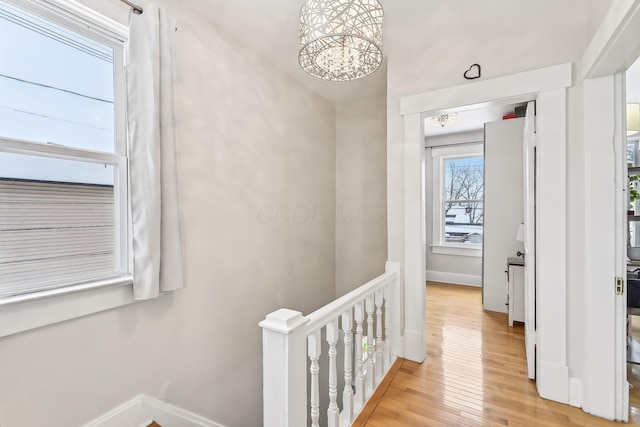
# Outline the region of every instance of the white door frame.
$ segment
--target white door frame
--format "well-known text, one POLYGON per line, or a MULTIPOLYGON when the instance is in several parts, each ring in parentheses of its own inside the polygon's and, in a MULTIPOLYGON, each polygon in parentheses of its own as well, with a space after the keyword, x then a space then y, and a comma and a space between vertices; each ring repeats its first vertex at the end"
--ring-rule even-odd
POLYGON ((586 171, 585 183, 587 191, 585 229, 588 233, 586 257, 585 294, 586 299, 585 316, 586 343, 585 352, 584 410, 597 416, 624 421, 628 420, 629 393, 626 376, 626 294, 618 296, 613 293, 615 276, 625 278, 626 182, 626 142, 624 110, 625 96, 624 72, 635 62, 640 53, 640 0, 615 0, 584 55, 581 66, 584 83, 586 171), (598 235, 589 235, 596 226, 598 235), (591 238, 598 244, 588 244, 591 238))
POLYGON ((536 308, 536 245, 536 221, 535 202, 537 198, 536 191, 536 177, 537 173, 536 156, 535 109, 535 102, 530 101, 527 105, 525 117, 525 125, 523 131, 523 168, 524 198, 523 202, 524 222, 524 251, 525 255, 524 278, 524 310, 525 348, 528 378, 536 379, 535 354, 536 308))
POLYGON ((571 86, 572 64, 562 64, 545 68, 405 97, 401 99, 400 112, 404 120, 403 158, 388 161, 403 160, 404 182, 403 198, 404 216, 403 230, 395 230, 391 222, 389 233, 403 236, 404 309, 404 357, 421 363, 426 357, 425 295, 426 245, 425 237, 424 168, 424 139, 422 129, 422 118, 449 110, 459 111, 481 107, 491 102, 508 103, 536 100, 538 108, 537 124, 539 173, 538 180, 539 198, 537 202, 538 224, 537 262, 539 267, 538 278, 537 356, 538 390, 542 397, 566 403, 569 397, 569 382, 567 362, 566 315, 566 143, 567 137, 566 114, 566 90, 571 86))
POLYGON ((586 305, 584 322, 585 340, 585 372, 583 396, 583 408, 588 413, 610 419, 616 418, 615 409, 615 381, 616 337, 614 331, 616 314, 615 277, 619 275, 616 266, 616 190, 618 186, 615 180, 617 154, 614 148, 614 110, 615 100, 613 75, 584 81, 585 125, 585 283, 584 293, 586 305), (592 120, 598 121, 596 127, 591 124, 592 120))

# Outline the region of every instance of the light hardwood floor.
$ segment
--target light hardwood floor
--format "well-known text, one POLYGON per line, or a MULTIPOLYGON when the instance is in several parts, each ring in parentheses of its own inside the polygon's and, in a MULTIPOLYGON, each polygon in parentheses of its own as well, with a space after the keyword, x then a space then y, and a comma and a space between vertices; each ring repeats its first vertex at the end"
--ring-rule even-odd
MULTIPOLYGON (((624 424, 603 420, 586 414, 580 409, 539 398, 533 381, 527 379, 522 325, 509 328, 506 315, 482 311, 480 289, 434 283, 427 283, 427 315, 428 357, 423 364, 402 360, 386 380, 388 387, 384 385, 353 425, 359 427, 444 426, 620 426, 624 424)), ((632 409, 630 425, 640 425, 640 411, 632 409)), ((640 366, 636 366, 637 376, 629 379, 637 385, 632 394, 640 390, 640 366)), ((631 398, 632 405, 639 405, 638 398, 631 398)), ((629 368, 630 377, 635 375, 629 368)))

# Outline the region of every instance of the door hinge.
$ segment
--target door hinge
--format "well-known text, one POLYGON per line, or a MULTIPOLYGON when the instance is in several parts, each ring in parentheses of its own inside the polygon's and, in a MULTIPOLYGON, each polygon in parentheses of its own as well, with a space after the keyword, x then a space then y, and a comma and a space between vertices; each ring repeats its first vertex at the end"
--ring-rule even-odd
POLYGON ((615 280, 615 294, 619 296, 624 294, 624 279, 621 277, 616 277, 615 280))

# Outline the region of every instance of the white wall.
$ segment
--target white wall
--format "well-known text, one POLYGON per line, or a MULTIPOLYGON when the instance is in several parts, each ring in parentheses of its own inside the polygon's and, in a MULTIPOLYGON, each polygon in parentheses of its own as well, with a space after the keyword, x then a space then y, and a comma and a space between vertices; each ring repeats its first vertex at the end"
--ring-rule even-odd
MULTIPOLYGON (((276 70, 256 54, 229 39, 176 2, 169 4, 178 21, 178 83, 177 90, 181 193, 185 223, 187 288, 160 298, 0 339, 0 425, 10 427, 50 426, 74 427, 141 393, 157 396, 230 427, 261 426, 262 404, 262 374, 261 331, 257 323, 276 308, 287 307, 307 313, 332 300, 335 293, 334 278, 335 146, 335 108, 276 70)), ((108 2, 122 17, 120 2, 108 2)))
MULTIPOLYGON (((533 24, 530 16, 521 16, 527 8, 521 8, 519 14, 504 19, 521 30, 509 34, 508 43, 503 38, 497 39, 493 32, 485 31, 466 22, 448 22, 450 37, 444 38, 439 36, 441 29, 433 28, 433 37, 427 37, 428 42, 421 49, 405 55, 388 57, 388 91, 387 95, 388 163, 389 225, 393 230, 402 230, 402 146, 403 122, 399 112, 400 97, 463 84, 467 82, 463 77, 463 73, 474 62, 482 65, 483 79, 501 76, 557 64, 579 60, 586 46, 586 11, 573 13, 569 6, 548 17, 551 19, 566 19, 571 16, 571 25, 559 31, 540 31, 538 24, 533 24)), ((389 259, 400 260, 402 252, 401 237, 391 230, 389 237, 389 259)), ((483 3, 479 8, 495 8, 498 17, 500 6, 483 3)), ((495 23, 503 21, 496 17, 495 23)), ((482 27, 486 27, 486 22, 482 22, 482 27)))
MULTIPOLYGON (((434 253, 428 246, 427 251, 427 263, 426 280, 468 286, 473 286, 477 287, 481 286, 482 272, 482 257, 477 257, 461 255, 454 255, 440 254, 434 253)), ((433 232, 428 222, 427 225, 427 242, 429 242, 433 232)))
POLYGON ((386 100, 384 97, 376 100, 337 106, 336 172, 336 295, 341 296, 383 273, 387 254, 386 167, 386 100))
MULTIPOLYGON (((403 206, 402 202, 403 184, 403 121, 400 115, 400 97, 465 84, 462 74, 473 63, 482 64, 483 80, 566 62, 576 62, 580 60, 595 28, 595 12, 587 11, 576 4, 555 2, 556 11, 547 15, 550 20, 564 20, 567 25, 560 30, 550 24, 542 32, 534 16, 521 16, 527 8, 520 5, 519 14, 494 19, 495 31, 500 31, 500 25, 507 21, 520 29, 510 33, 507 39, 498 37, 490 31, 485 31, 466 21, 448 21, 447 37, 441 37, 442 28, 434 28, 432 37, 424 37, 429 41, 420 49, 402 56, 388 58, 388 124, 388 161, 389 261, 401 261, 403 257, 403 206)), ((584 242, 584 229, 567 220, 568 264, 568 361, 570 376, 579 376, 584 372, 583 347, 583 284, 580 279, 585 264, 580 258, 580 242, 584 242)), ((579 195, 584 194, 584 154, 581 130, 584 123, 580 103, 580 88, 571 88, 568 94, 569 109, 568 118, 567 194, 568 218, 574 218, 584 207, 579 195)), ((485 3, 476 7, 491 8, 496 15, 500 15, 501 7, 485 3)), ((466 16, 475 16, 471 10, 466 16)), ((479 21, 486 27, 487 21, 479 21)))

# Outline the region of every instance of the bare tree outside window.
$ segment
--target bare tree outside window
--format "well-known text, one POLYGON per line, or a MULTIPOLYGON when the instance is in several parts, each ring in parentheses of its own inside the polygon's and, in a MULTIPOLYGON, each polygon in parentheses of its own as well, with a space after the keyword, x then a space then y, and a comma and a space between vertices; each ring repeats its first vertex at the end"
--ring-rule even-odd
POLYGON ((458 243, 473 243, 482 244, 484 209, 483 205, 484 189, 484 172, 483 157, 476 157, 456 158, 444 159, 444 192, 443 205, 445 221, 445 242, 458 243))

